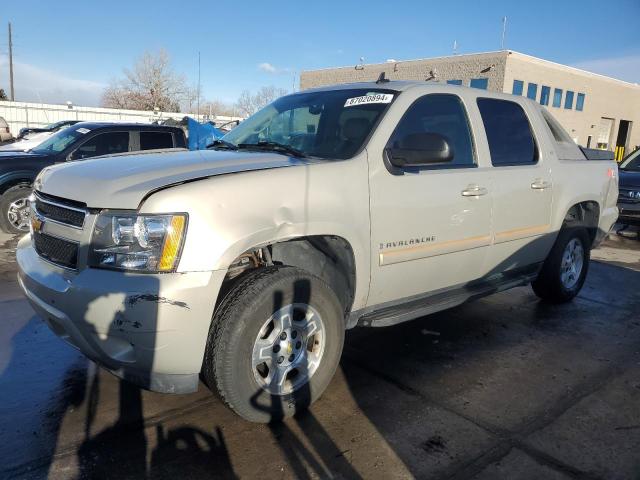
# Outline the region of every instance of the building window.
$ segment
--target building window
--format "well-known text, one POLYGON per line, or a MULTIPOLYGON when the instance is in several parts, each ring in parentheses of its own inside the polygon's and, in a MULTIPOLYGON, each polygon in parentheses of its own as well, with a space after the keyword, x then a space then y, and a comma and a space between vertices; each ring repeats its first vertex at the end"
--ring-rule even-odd
POLYGON ((566 109, 571 109, 573 108, 573 104, 574 92, 572 91, 567 91, 566 93, 564 107, 566 109))
POLYGON ((470 87, 475 88, 484 89, 485 91, 488 87, 488 79, 486 78, 478 78, 474 79, 471 79, 470 83, 470 87))
POLYGON ((513 83, 512 94, 517 95, 522 95, 524 82, 520 80, 514 80, 513 83))
POLYGON ((447 84, 456 85, 462 85, 462 80, 458 79, 453 79, 451 80, 447 80, 447 84))
POLYGON ((537 84, 533 83, 529 83, 528 85, 527 92, 527 98, 534 100, 536 100, 537 94, 537 84))
POLYGON ((549 104, 550 94, 550 87, 548 86, 544 86, 544 85, 541 87, 541 91, 540 104, 543 105, 547 106, 549 104))
POLYGON ((556 88, 555 90, 554 88, 553 107, 561 108, 560 107, 562 98, 563 90, 561 89, 556 88))
POLYGON ((583 111, 584 106, 585 94, 583 93, 578 93, 577 95, 576 106, 576 110, 579 111, 583 111))

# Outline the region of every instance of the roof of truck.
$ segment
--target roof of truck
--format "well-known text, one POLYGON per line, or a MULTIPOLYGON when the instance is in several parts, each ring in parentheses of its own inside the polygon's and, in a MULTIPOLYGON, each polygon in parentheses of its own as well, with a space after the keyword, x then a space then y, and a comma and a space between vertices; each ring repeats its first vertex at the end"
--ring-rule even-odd
POLYGON ((89 122, 80 122, 73 125, 76 128, 86 128, 92 130, 112 127, 116 128, 139 129, 180 129, 180 127, 165 125, 159 125, 150 123, 122 122, 98 122, 93 121, 89 122))

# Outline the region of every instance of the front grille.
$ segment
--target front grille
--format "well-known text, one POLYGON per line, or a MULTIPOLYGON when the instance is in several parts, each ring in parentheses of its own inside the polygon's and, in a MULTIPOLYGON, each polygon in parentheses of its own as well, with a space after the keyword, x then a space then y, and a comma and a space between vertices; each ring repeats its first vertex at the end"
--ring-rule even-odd
POLYGON ((33 235, 35 249, 38 254, 45 259, 53 263, 66 268, 77 269, 78 244, 35 231, 33 235))
POLYGON ((39 215, 47 219, 60 223, 78 228, 82 228, 85 220, 86 210, 70 205, 65 204, 63 200, 54 200, 47 196, 36 192, 35 209, 39 215))

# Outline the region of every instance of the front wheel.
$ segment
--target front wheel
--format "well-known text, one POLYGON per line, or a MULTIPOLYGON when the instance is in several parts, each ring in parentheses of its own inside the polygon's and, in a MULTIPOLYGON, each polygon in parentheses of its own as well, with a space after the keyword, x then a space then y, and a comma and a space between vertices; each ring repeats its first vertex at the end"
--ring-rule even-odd
POLYGON ((216 388, 223 400, 238 414, 249 421, 268 422, 290 416, 307 407, 321 395, 335 373, 342 351, 344 339, 344 316, 337 296, 323 280, 298 268, 278 266, 259 269, 249 273, 231 289, 214 313, 206 349, 202 373, 209 388, 216 388))
POLYGON ((552 249, 544 263, 538 278, 532 282, 533 289, 537 296, 552 303, 563 303, 572 300, 581 290, 587 275, 590 258, 590 247, 591 243, 586 229, 579 227, 564 227, 560 232, 552 249))
POLYGON ((16 234, 29 232, 30 216, 30 208, 29 197, 31 193, 31 188, 25 185, 19 185, 10 188, 4 192, 0 198, 0 228, 7 233, 16 234))

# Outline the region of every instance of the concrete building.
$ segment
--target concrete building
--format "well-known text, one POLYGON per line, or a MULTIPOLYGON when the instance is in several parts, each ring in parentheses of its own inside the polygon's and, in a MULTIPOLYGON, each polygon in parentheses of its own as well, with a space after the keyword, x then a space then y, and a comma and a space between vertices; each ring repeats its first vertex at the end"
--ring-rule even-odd
POLYGON ((619 80, 512 51, 501 51, 405 61, 389 61, 385 63, 360 65, 301 72, 299 88, 304 89, 339 83, 376 80, 383 71, 389 79, 438 81, 527 96, 547 107, 562 124, 579 145, 615 151, 617 160, 640 144, 640 85, 619 80))

